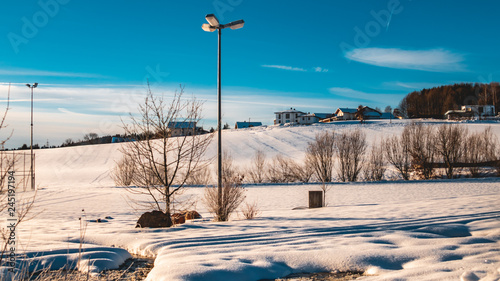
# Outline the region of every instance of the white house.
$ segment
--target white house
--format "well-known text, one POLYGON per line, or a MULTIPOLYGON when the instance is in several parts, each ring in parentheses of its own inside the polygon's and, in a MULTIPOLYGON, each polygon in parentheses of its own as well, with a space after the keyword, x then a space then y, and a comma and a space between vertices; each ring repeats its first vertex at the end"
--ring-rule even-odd
POLYGON ((355 108, 338 108, 335 112, 335 114, 337 118, 337 120, 355 120, 356 118, 355 113, 356 115, 357 109, 355 108))
POLYGON ((299 117, 298 122, 299 124, 308 125, 316 123, 318 123, 322 120, 329 118, 333 116, 333 114, 329 113, 307 113, 309 114, 305 114, 299 117))
POLYGON ((465 112, 471 112, 473 116, 477 117, 494 116, 495 116, 495 106, 493 105, 465 105, 460 109, 465 112))
POLYGON ((273 113, 277 116, 274 121, 275 126, 277 124, 295 123, 299 123, 299 117, 306 114, 306 113, 297 110, 292 108, 289 109, 284 111, 277 112, 273 113))
POLYGON ((287 110, 279 112, 275 112, 277 118, 274 120, 274 124, 284 124, 289 123, 293 124, 308 125, 315 123, 317 123, 326 118, 332 117, 334 114, 324 113, 307 113, 291 108, 287 110))

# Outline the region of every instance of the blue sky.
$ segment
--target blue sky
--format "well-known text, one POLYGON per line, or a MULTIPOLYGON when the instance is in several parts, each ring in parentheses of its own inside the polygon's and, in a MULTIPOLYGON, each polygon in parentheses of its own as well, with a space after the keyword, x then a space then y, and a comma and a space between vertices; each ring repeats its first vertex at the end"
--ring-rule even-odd
POLYGON ((11 82, 11 102, 7 122, 10 126, 0 132, 0 137, 14 131, 7 147, 16 147, 29 142, 29 89, 23 84, 37 82, 41 85, 35 91, 35 143, 58 145, 67 138, 77 139, 92 131, 100 135, 121 133, 120 119, 135 111, 144 94, 145 82, 149 78, 155 93, 170 95, 182 84, 187 93, 205 101, 204 127, 215 126, 216 112, 217 34, 201 30, 205 14, 215 13, 222 23, 240 19, 245 19, 244 29, 223 31, 223 121, 233 125, 235 121, 249 120, 272 124, 275 111, 292 107, 307 112, 334 112, 337 107, 355 107, 360 104, 383 108, 387 105, 396 106, 407 93, 427 87, 460 82, 483 82, 498 81, 500 62, 498 28, 499 1, 437 1, 403 0, 358 1, 354 0, 324 1, 267 1, 259 0, 133 1, 20 0, 2 2, 0 33, 0 98, 5 106, 8 86, 11 82))

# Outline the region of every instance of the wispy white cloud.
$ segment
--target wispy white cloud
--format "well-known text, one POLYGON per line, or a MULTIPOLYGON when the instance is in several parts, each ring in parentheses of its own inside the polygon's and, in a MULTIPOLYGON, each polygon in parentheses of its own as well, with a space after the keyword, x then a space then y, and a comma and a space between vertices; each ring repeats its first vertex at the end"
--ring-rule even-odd
POLYGON ((389 86, 394 86, 400 88, 415 90, 420 90, 426 88, 431 88, 440 86, 445 84, 447 83, 441 83, 421 82, 403 82, 398 81, 394 82, 389 82, 385 84, 389 86))
POLYGON ((317 72, 328 72, 328 69, 327 69, 320 67, 314 67, 314 71, 317 72))
POLYGON ((341 87, 333 87, 329 88, 329 92, 334 95, 344 97, 358 102, 367 101, 371 102, 375 104, 397 104, 405 94, 393 94, 369 93, 349 88, 341 87))
POLYGON ((303 68, 297 67, 288 66, 282 65, 262 65, 262 67, 270 68, 283 69, 281 70, 297 71, 306 72, 307 70, 303 68))
POLYGON ((288 66, 284 65, 262 65, 262 67, 270 68, 274 68, 279 69, 291 71, 307 72, 309 71, 316 72, 320 72, 325 73, 323 72, 328 72, 328 69, 321 67, 313 67, 308 69, 299 67, 288 66))
POLYGON ((358 48, 350 51, 345 54, 345 58, 355 61, 367 64, 390 68, 403 69, 408 69, 437 72, 456 72, 465 71, 465 66, 463 65, 464 57, 462 54, 454 53, 448 50, 442 49, 418 50, 406 50, 395 48, 358 48))
POLYGON ((0 75, 23 76, 30 76, 53 77, 62 77, 85 78, 105 78, 105 76, 98 74, 84 73, 66 72, 48 71, 44 70, 22 69, 0 69, 0 75))

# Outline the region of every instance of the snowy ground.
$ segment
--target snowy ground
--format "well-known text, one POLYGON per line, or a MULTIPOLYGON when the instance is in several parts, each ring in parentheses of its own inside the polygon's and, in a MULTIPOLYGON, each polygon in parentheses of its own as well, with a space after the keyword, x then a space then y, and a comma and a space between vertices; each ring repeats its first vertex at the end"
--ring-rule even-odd
MULTIPOLYGON (((23 244, 23 251, 46 266, 52 262, 54 268, 77 262, 80 243, 80 217, 89 222, 85 235, 82 268, 94 271, 119 265, 132 253, 156 258, 155 265, 147 280, 253 280, 282 277, 295 272, 314 272, 336 270, 359 270, 367 272, 360 280, 500 280, 500 178, 369 183, 333 184, 327 195, 328 207, 319 209, 292 209, 307 205, 307 190, 319 190, 319 185, 250 185, 246 187, 247 202, 258 202, 262 215, 256 220, 243 220, 235 216, 231 222, 213 223, 201 201, 195 207, 206 218, 169 229, 135 229, 135 223, 141 212, 128 203, 124 189, 114 187, 108 172, 120 155, 115 144, 82 147, 47 150, 37 152, 37 177, 40 188, 37 195, 36 212, 41 212, 36 218, 23 224, 18 231, 18 242, 23 244), (104 219, 101 223, 91 222, 99 218, 104 219), (86 260, 91 266, 83 266, 86 260)), ((256 149, 264 149, 270 158, 277 152, 301 161, 306 145, 319 130, 328 129, 343 130, 359 125, 334 125, 284 128, 271 127, 237 131, 233 130, 224 133, 224 147, 229 150, 239 165, 247 165, 250 157, 256 149)), ((371 143, 385 135, 399 133, 404 123, 375 122, 364 126, 371 143)), ((469 130, 481 130, 491 125, 496 135, 500 137, 500 124, 468 124, 469 130)), ((188 188, 183 196, 196 199, 202 196, 203 188, 188 188)), ((215 153, 215 143, 208 153, 215 153)))

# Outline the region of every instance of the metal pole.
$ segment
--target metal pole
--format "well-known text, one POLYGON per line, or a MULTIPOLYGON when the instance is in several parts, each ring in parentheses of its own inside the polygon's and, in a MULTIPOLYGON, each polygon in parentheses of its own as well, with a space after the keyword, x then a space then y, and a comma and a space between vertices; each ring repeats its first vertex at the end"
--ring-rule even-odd
POLYGON ((221 140, 222 134, 221 107, 221 30, 219 27, 218 32, 218 80, 217 84, 218 88, 218 199, 218 216, 222 215, 222 138, 221 140))
POLYGON ((34 161, 33 154, 33 86, 30 86, 31 90, 31 139, 30 143, 31 157, 31 169, 30 167, 31 175, 31 189, 33 190, 35 189, 34 176, 34 170, 33 159, 34 161))

